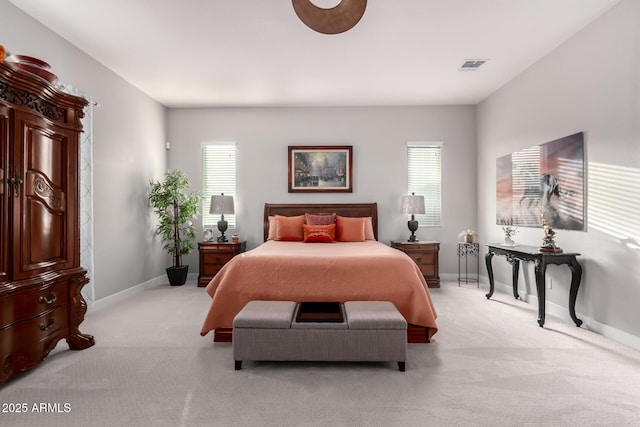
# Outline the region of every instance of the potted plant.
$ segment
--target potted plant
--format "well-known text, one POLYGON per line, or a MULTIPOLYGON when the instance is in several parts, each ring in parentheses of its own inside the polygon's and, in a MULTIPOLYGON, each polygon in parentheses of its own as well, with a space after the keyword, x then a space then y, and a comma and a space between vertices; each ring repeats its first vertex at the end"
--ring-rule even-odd
POLYGON ((464 238, 464 242, 467 243, 473 243, 474 239, 474 236, 476 236, 476 232, 472 230, 468 229, 463 231, 458 234, 458 238, 464 238))
POLYGON ((198 210, 199 195, 189 190, 190 186, 189 180, 183 172, 176 170, 165 173, 163 182, 151 181, 151 188, 148 198, 151 205, 159 220, 156 231, 161 237, 164 250, 172 256, 173 260, 172 266, 166 269, 169 281, 172 286, 183 285, 186 281, 188 270, 188 265, 182 265, 182 255, 187 255, 194 247, 196 232, 192 219, 197 216, 198 210))
POLYGON ((508 225, 502 227, 505 237, 505 245, 511 246, 515 246, 515 242, 512 238, 518 232, 517 228, 510 225, 508 225))

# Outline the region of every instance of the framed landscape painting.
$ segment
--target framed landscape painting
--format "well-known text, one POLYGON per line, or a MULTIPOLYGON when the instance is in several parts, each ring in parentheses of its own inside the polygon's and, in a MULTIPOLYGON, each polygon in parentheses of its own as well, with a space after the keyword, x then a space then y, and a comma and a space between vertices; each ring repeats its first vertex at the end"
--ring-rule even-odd
POLYGON ((352 178, 352 146, 288 146, 288 193, 302 193, 345 192, 349 193, 353 191, 352 178))

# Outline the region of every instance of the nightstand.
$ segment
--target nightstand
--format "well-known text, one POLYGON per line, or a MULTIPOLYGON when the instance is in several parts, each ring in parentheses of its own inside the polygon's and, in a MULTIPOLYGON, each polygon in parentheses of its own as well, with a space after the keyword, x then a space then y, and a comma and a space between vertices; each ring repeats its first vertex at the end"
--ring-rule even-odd
POLYGON ((391 247, 400 250, 404 252, 416 262, 427 282, 429 288, 440 288, 439 267, 439 242, 432 241, 418 242, 391 241, 391 247))
POLYGON ((231 242, 223 243, 211 241, 211 242, 198 242, 199 256, 199 266, 198 287, 206 287, 211 280, 223 266, 235 256, 246 250, 246 241, 235 243, 231 242))

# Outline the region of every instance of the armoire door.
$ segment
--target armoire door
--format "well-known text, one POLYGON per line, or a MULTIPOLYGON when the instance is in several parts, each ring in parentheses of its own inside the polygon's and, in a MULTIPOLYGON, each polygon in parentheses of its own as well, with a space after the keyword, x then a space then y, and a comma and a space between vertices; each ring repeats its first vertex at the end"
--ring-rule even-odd
POLYGON ((9 248, 9 242, 8 203, 10 195, 9 180, 10 177, 8 169, 9 149, 9 133, 10 109, 4 106, 0 105, 0 283, 10 280, 9 271, 10 271, 9 248))
POLYGON ((65 129, 45 123, 43 119, 25 112, 15 111, 14 164, 23 181, 18 202, 13 204, 13 231, 14 239, 13 280, 23 279, 48 271, 64 269, 73 267, 77 257, 76 248, 77 233, 76 212, 77 173, 76 169, 78 153, 77 137, 65 129))

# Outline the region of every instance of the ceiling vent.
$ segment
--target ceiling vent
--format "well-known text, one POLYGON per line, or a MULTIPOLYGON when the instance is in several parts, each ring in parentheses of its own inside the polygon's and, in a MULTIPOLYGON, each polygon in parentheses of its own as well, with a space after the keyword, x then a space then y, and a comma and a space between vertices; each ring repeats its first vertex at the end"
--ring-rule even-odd
POLYGON ((460 66, 459 71, 475 71, 482 65, 489 60, 486 59, 468 59, 460 66))

